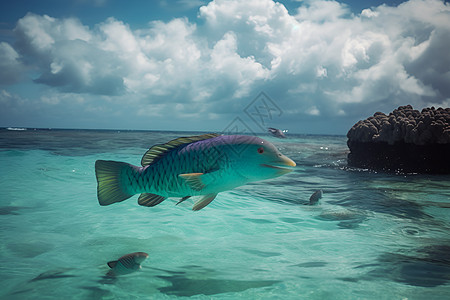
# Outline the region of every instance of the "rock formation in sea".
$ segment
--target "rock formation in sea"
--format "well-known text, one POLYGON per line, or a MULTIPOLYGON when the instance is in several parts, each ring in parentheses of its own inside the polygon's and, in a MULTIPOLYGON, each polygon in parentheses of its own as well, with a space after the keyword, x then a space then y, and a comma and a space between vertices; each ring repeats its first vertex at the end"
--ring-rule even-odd
POLYGON ((450 174, 450 108, 424 108, 421 112, 413 109, 412 105, 401 106, 388 115, 377 111, 373 116, 358 122, 351 128, 347 134, 348 139, 347 143, 350 150, 348 157, 348 166, 391 172, 410 173, 423 173, 450 174))

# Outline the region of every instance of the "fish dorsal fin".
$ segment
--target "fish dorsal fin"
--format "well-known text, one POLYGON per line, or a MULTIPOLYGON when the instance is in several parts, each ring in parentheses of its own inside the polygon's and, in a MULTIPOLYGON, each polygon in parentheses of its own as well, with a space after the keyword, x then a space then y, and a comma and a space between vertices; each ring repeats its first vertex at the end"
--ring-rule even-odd
POLYGON ((182 145, 188 144, 190 143, 208 139, 216 137, 221 134, 210 133, 212 134, 197 135, 199 136, 182 137, 169 141, 168 143, 155 145, 148 150, 144 155, 141 161, 141 166, 147 166, 151 164, 157 160, 162 157, 168 152, 182 145))
POLYGON ((139 196, 138 200, 138 204, 142 206, 152 207, 160 203, 166 199, 166 197, 165 197, 150 193, 143 193, 139 196))
POLYGON ((111 261, 106 264, 111 268, 113 268, 117 265, 118 261, 111 261))

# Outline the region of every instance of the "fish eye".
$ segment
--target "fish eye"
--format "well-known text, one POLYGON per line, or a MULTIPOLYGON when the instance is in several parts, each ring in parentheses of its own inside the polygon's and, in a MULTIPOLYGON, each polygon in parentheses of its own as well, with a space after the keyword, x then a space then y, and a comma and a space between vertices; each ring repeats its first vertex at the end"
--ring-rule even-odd
POLYGON ((264 149, 265 148, 261 147, 257 149, 258 153, 260 154, 264 153, 264 149))

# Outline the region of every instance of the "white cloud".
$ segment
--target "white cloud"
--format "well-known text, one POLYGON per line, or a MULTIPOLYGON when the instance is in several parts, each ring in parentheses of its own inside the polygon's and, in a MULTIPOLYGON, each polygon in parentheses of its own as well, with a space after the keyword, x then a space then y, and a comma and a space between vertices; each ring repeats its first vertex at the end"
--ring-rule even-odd
POLYGON ((35 81, 52 87, 57 87, 66 92, 101 94, 118 94, 124 91, 121 74, 117 74, 118 62, 116 53, 102 49, 99 45, 99 38, 78 20, 74 19, 56 19, 45 15, 41 16, 29 13, 18 22, 14 31, 17 38, 17 50, 22 56, 25 63, 36 70, 39 76, 35 81))
POLYGON ((19 60, 19 54, 15 50, 15 49, 8 44, 4 42, 0 42, 0 85, 6 85, 15 83, 19 81, 22 77, 24 71, 24 67, 19 60))
POLYGON ((345 4, 340 3, 336 1, 309 1, 309 3, 305 6, 300 7, 296 16, 297 19, 301 21, 314 22, 333 22, 344 17, 350 13, 345 4))
POLYGON ((318 110, 316 106, 313 106, 308 109, 306 111, 307 114, 315 116, 319 116, 320 115, 320 111, 318 110))
MULTIPOLYGON (((360 15, 353 15, 346 6, 335 1, 302 1, 298 10, 292 14, 282 4, 269 0, 213 0, 199 9, 200 22, 196 24, 182 17, 168 22, 155 21, 142 28, 133 31, 124 20, 108 19, 91 29, 75 18, 61 19, 30 14, 19 20, 14 31, 18 42, 13 46, 0 42, 1 67, 0 80, 3 84, 17 83, 26 66, 37 75, 35 82, 57 89, 61 93, 111 96, 110 100, 117 104, 127 102, 136 115, 161 116, 169 112, 186 119, 202 114, 217 120, 222 113, 236 113, 261 91, 265 91, 276 99, 284 110, 294 111, 309 116, 353 116, 363 112, 366 116, 369 105, 388 111, 397 105, 410 103, 419 107, 439 103, 447 103, 450 98, 450 7, 439 0, 410 0, 396 7, 381 6, 363 10, 360 15)), ((52 98, 41 98, 50 103, 59 104, 52 98)), ((92 112, 99 109, 90 102, 92 112)))
POLYGON ((140 30, 134 34, 138 40, 139 49, 129 61, 134 66, 126 78, 128 88, 137 93, 144 91, 149 95, 162 96, 170 96, 177 92, 185 93, 189 93, 192 89, 196 89, 196 84, 202 84, 201 80, 198 79, 199 73, 204 67, 203 62, 203 55, 200 43, 195 35, 196 26, 188 23, 187 19, 175 19, 167 23, 159 22, 161 21, 151 23, 151 27, 144 30, 140 30))
POLYGON ((369 18, 376 17, 380 14, 377 12, 375 12, 370 9, 363 9, 361 13, 361 16, 369 18))
POLYGON ((138 42, 128 26, 122 22, 118 21, 113 18, 109 18, 106 22, 100 25, 100 31, 106 38, 97 44, 102 50, 114 52, 124 56, 136 54, 139 50, 138 42))
POLYGON ((55 42, 66 41, 80 40, 88 42, 91 38, 91 34, 87 26, 83 26, 79 20, 71 18, 67 19, 59 20, 46 15, 41 16, 29 13, 25 17, 21 18, 17 23, 15 30, 19 45, 27 47, 27 50, 30 50, 35 53, 51 52, 54 48, 55 42))
POLYGON ((235 97, 239 98, 248 93, 248 89, 253 81, 266 78, 269 73, 260 63, 256 62, 254 57, 246 57, 244 58, 237 54, 237 42, 235 33, 227 32, 221 40, 216 43, 212 49, 211 56, 210 72, 219 78, 222 77, 229 81, 234 81, 238 84, 235 88, 236 92, 234 94, 235 97))
POLYGON ((327 77, 327 69, 321 66, 318 66, 317 68, 316 75, 318 78, 322 78, 327 77))
MULTIPOLYGON (((0 104, 1 102, 3 108, 11 107, 14 106, 18 105, 22 105, 27 101, 18 95, 10 93, 6 90, 1 90, 0 93, 0 104)), ((7 111, 2 110, 5 112, 7 111)))

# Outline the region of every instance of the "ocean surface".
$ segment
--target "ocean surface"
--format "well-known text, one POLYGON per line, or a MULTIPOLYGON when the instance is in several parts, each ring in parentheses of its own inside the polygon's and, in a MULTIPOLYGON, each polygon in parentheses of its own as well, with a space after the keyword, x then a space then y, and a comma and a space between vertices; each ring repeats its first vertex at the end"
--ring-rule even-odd
POLYGON ((210 205, 198 212, 190 210, 195 200, 189 199, 176 206, 177 199, 169 199, 154 207, 142 207, 137 204, 137 196, 111 206, 99 206, 96 196, 95 161, 99 159, 122 161, 139 165, 142 156, 149 147, 176 138, 200 133, 135 131, 55 130, 0 130, 0 299, 174 299, 178 298, 211 299, 450 299, 450 176, 387 174, 349 168, 345 164, 348 151, 345 136, 290 135, 286 140, 261 134, 297 163, 295 171, 275 179, 252 183, 230 191, 220 193, 210 205), (105 276, 109 269, 107 262, 136 251, 148 252, 149 257, 142 265, 142 269, 129 275, 113 277, 105 276), (317 205, 308 205, 310 196, 317 190, 323 190, 323 196, 317 205))

